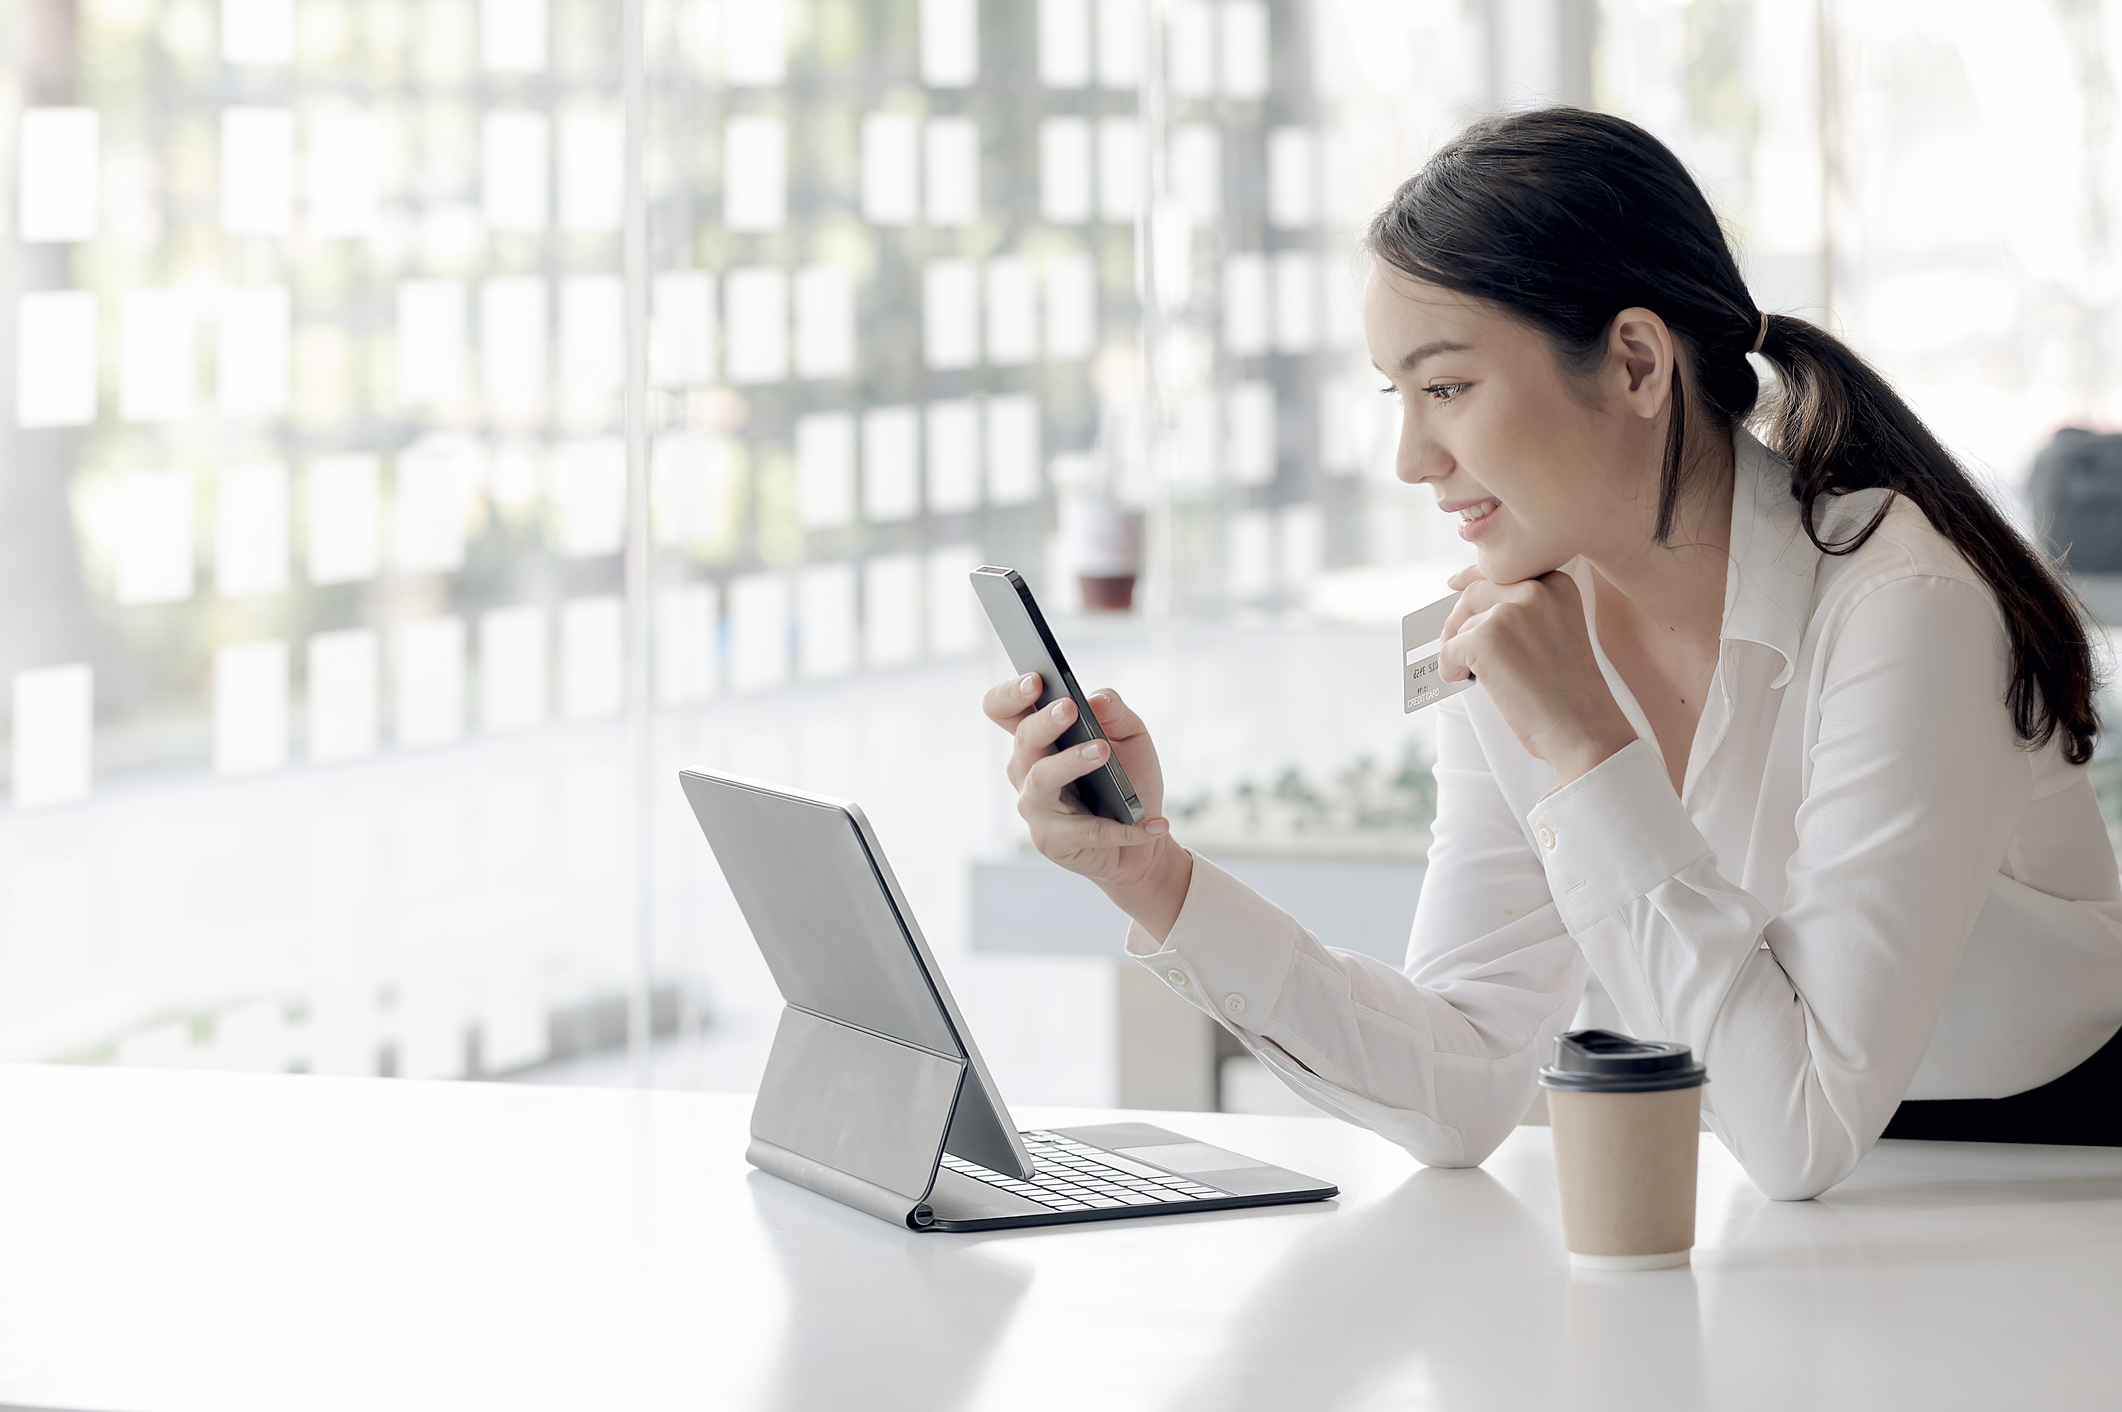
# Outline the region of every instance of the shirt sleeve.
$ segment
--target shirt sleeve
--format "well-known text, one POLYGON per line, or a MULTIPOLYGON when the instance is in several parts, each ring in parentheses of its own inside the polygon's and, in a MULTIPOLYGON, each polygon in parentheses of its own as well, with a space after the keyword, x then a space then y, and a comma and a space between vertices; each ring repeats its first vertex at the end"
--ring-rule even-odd
POLYGON ((1529 815, 1559 911, 1635 1035, 1688 1043, 1710 1069, 1704 1107, 1711 1126, 1770 1197, 1805 1199, 1843 1179, 1884 1129, 1921 1063, 1968 939, 2031 792, 2032 770, 2003 702, 2009 649, 1987 591, 1962 579, 1915 573, 1870 588, 1827 628, 1813 683, 1790 683, 1817 701, 1782 897, 1758 898, 1728 880, 1672 789, 1656 753, 1640 740, 1541 801, 1529 815))
POLYGON ((1180 994, 1227 1026, 1269 1069, 1314 1105, 1379 1132, 1429 1165, 1466 1166, 1483 1160, 1522 1118, 1530 1102, 1540 1064, 1583 993, 1586 965, 1550 899, 1545 872, 1490 771, 1462 701, 1439 706, 1438 817, 1404 971, 1365 955, 1332 948, 1282 910, 1198 854, 1182 913, 1162 945, 1137 925, 1129 933, 1128 950, 1180 994))

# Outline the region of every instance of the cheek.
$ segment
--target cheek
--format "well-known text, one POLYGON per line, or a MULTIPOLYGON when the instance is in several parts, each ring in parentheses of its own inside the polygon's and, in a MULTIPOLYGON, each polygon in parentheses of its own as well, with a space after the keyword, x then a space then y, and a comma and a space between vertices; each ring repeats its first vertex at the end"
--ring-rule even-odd
POLYGON ((1587 431, 1582 419, 1546 397, 1518 397, 1494 407, 1483 436, 1483 453, 1494 470, 1477 472, 1477 477, 1525 521, 1564 534, 1584 526, 1586 516, 1598 508, 1598 481, 1583 464, 1587 431))
POLYGON ((1551 407, 1532 397, 1490 399, 1477 418, 1469 418, 1463 462, 1485 488, 1516 510, 1520 518, 1538 520, 1567 498, 1563 478, 1554 474, 1554 451, 1562 436, 1551 407))

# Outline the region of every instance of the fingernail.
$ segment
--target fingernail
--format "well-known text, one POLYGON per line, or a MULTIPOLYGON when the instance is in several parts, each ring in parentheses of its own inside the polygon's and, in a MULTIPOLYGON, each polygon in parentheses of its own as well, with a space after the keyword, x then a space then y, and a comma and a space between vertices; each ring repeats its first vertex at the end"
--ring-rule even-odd
POLYGON ((1027 674, 1019 680, 1020 694, 1031 694, 1035 691, 1037 684, 1036 674, 1027 674))
POLYGON ((1094 760, 1098 758, 1102 747, 1100 742, 1093 741, 1081 747, 1082 758, 1094 760))
POLYGON ((1049 708, 1053 717, 1058 720, 1066 718, 1071 702, 1065 698, 1056 702, 1049 708))
POLYGON ((1169 825, 1167 820, 1159 818, 1150 821, 1144 826, 1147 833, 1153 836, 1161 836, 1169 832, 1169 825))

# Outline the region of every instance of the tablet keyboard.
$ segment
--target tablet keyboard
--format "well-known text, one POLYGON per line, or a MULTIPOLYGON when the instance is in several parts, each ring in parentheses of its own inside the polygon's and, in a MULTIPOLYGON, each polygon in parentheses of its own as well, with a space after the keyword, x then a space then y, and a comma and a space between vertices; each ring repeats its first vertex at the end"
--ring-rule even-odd
POLYGON ((1030 1182, 1002 1174, 946 1153, 941 1165, 959 1174, 1059 1212, 1159 1205, 1181 1205, 1230 1195, 1186 1178, 1047 1131, 1029 1129, 1020 1134, 1034 1158, 1038 1173, 1030 1182))

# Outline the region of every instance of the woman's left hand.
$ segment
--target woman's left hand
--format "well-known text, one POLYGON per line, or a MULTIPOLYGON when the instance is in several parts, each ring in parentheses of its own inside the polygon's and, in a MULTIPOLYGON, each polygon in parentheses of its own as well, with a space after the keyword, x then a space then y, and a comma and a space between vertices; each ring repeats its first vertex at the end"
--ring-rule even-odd
POLYGON ((1441 672, 1446 681, 1476 677, 1526 751, 1550 764, 1562 785, 1571 782, 1637 738, 1603 677, 1592 649, 1579 590, 1571 576, 1559 569, 1535 579, 1500 585, 1489 581, 1476 566, 1455 573, 1449 586, 1463 592, 1442 630, 1441 672))

